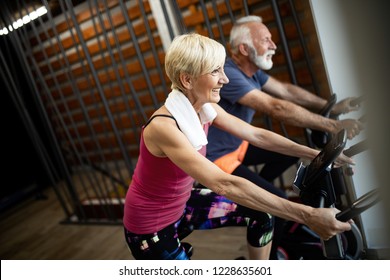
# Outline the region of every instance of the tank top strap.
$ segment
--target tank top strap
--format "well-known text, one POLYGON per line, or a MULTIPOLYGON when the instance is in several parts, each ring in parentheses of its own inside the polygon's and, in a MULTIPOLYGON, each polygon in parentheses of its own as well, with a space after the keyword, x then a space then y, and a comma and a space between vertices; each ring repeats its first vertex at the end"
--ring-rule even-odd
POLYGON ((167 117, 172 119, 176 121, 175 122, 179 130, 180 130, 180 128, 176 120, 173 116, 165 114, 157 114, 153 116, 152 116, 145 125, 144 128, 156 117, 167 117))

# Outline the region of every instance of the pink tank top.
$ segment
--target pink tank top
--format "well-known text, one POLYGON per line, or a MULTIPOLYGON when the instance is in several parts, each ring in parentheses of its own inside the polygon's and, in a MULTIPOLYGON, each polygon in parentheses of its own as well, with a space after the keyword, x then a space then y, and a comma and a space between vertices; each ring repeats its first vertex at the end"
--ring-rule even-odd
MULTIPOLYGON (((164 158, 156 157, 149 152, 144 142, 142 133, 141 132, 140 148, 140 152, 137 164, 126 196, 123 223, 126 229, 137 234, 150 234, 156 232, 177 221, 183 214, 186 203, 190 196, 194 180, 182 170, 178 167, 168 158, 164 158)), ((206 146, 204 146, 199 151, 204 157, 206 152, 206 146)), ((207 135, 209 125, 209 123, 203 127, 207 135)))

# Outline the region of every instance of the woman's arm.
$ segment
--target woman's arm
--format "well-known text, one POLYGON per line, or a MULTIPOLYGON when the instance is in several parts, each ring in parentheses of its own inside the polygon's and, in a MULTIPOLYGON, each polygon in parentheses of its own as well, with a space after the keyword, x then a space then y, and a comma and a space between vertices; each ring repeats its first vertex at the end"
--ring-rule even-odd
POLYGON ((164 120, 152 121, 144 132, 147 147, 151 146, 156 154, 162 156, 166 156, 184 171, 202 184, 209 188, 213 191, 228 198, 237 203, 258 211, 266 212, 276 216, 302 223, 307 225, 319 234, 322 238, 327 239, 340 232, 350 229, 350 224, 335 220, 335 209, 319 209, 292 202, 274 195, 257 186, 246 179, 228 174, 224 172, 206 158, 201 155, 192 147, 190 143, 184 135, 176 126, 173 120, 164 120))
POLYGON ((237 137, 247 141, 253 145, 268 150, 291 156, 300 157, 311 160, 315 158, 319 152, 319 151, 297 143, 287 138, 266 129, 259 128, 247 123, 223 110, 219 105, 213 104, 214 107, 217 112, 217 116, 213 123, 213 125, 234 135, 237 137))
MULTIPOLYGON (((277 152, 283 154, 312 160, 319 154, 318 150, 299 144, 289 139, 271 131, 253 126, 230 114, 223 110, 219 105, 213 104, 214 107, 218 114, 213 124, 219 128, 228 132, 237 137, 247 141, 253 145, 267 150, 277 152)), ((338 166, 345 164, 354 164, 352 159, 344 155, 340 155, 337 159, 338 166)))

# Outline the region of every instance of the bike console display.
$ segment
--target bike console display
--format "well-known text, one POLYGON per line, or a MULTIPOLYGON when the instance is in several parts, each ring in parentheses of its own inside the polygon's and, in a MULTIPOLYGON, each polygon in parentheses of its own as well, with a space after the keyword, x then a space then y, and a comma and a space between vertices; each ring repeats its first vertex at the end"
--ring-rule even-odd
POLYGON ((313 187, 313 184, 320 178, 330 169, 332 164, 335 160, 340 154, 343 150, 346 144, 347 139, 345 130, 341 130, 322 150, 310 164, 307 168, 307 171, 304 178, 303 183, 303 187, 308 188, 313 187))
POLYGON ((346 134, 345 130, 341 130, 338 134, 329 141, 319 154, 318 154, 308 166, 300 165, 297 172, 293 185, 295 191, 303 198, 303 202, 316 207, 320 205, 314 205, 316 201, 310 201, 312 196, 313 197, 321 195, 329 196, 333 191, 328 188, 329 182, 327 182, 327 176, 332 166, 332 164, 343 150, 346 144, 346 134))
POLYGON ((326 145, 322 150, 312 161, 308 166, 301 165, 298 169, 293 185, 296 192, 300 193, 301 191, 305 191, 311 188, 315 188, 316 183, 319 179, 323 178, 326 173, 330 170, 332 164, 344 149, 347 140, 345 130, 343 129, 330 141, 326 145))

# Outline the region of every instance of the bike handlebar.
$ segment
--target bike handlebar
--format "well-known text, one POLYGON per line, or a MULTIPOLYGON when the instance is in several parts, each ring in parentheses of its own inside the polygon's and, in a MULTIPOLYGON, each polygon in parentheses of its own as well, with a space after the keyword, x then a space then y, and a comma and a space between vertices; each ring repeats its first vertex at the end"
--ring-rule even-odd
POLYGON ((354 202, 351 206, 344 210, 336 214, 336 218, 341 221, 345 222, 355 217, 374 205, 381 199, 378 188, 371 191, 362 196, 354 202))
POLYGON ((366 140, 364 140, 360 142, 343 151, 343 154, 349 157, 351 157, 360 153, 368 149, 368 144, 366 140))

